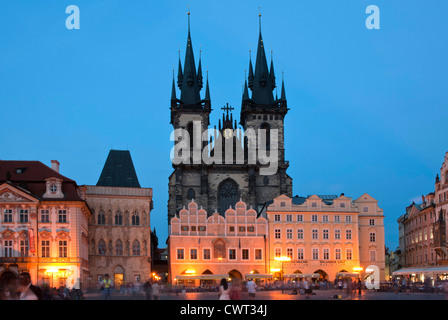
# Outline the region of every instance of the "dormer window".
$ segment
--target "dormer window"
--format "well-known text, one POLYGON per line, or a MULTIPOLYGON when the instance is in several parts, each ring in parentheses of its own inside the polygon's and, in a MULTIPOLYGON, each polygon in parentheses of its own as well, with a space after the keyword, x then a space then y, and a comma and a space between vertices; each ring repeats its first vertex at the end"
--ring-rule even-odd
POLYGON ((43 194, 43 198, 62 198, 65 196, 62 192, 62 180, 58 178, 53 177, 51 178, 46 179, 46 191, 44 195, 43 194))

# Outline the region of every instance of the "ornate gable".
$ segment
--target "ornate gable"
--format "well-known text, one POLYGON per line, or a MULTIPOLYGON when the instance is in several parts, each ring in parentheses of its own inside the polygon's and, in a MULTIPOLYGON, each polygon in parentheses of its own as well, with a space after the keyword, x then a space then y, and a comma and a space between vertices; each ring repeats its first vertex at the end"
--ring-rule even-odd
POLYGON ((38 203, 37 199, 7 183, 3 183, 0 187, 0 203, 38 203))

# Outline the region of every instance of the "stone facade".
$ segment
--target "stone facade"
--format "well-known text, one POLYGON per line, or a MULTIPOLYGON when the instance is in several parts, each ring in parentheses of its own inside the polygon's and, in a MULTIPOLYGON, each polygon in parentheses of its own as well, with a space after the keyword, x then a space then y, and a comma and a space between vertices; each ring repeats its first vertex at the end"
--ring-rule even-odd
POLYGON ((186 146, 182 153, 174 148, 174 157, 181 156, 185 160, 180 163, 173 161, 173 172, 169 178, 168 223, 193 199, 210 214, 217 210, 222 216, 230 206, 234 208, 239 199, 251 206, 259 213, 268 201, 281 194, 292 196, 292 180, 286 172, 290 162, 285 161, 284 128, 284 118, 288 110, 283 81, 280 99, 273 97, 273 91, 276 86, 275 75, 272 59, 268 70, 264 46, 260 31, 255 69, 251 66, 253 61, 249 61, 249 74, 246 81, 242 101, 239 126, 232 113, 233 108, 226 103, 222 120, 210 135, 210 141, 201 141, 201 134, 208 131, 210 123, 211 103, 208 79, 206 85, 205 96, 201 100, 200 93, 203 84, 201 60, 197 69, 194 60, 190 30, 189 29, 184 66, 179 59, 178 79, 177 83, 181 93, 178 100, 174 80, 172 86, 171 109, 171 122, 175 133, 182 129, 189 134, 180 135, 174 134, 175 148, 181 145, 186 146), (263 163, 261 151, 266 151, 270 158, 267 164, 263 163), (221 158, 217 156, 222 147, 222 152, 230 155, 231 161, 226 161, 225 156, 221 158), (275 166, 275 170, 266 174, 262 171, 270 166, 275 166), (254 151, 254 162, 251 157, 250 150, 254 151), (194 151, 198 152, 199 158, 194 156, 194 151), (220 160, 211 163, 210 159, 219 159, 220 160), (201 154, 201 150, 206 150, 205 156, 201 154), (231 149, 227 142, 234 143, 231 149), (255 136, 250 136, 247 132, 253 132, 255 136), (266 148, 260 146, 264 140, 266 148), (250 148, 255 140, 256 147, 250 148), (253 91, 249 98, 249 89, 253 91), (185 155, 190 151, 190 156, 185 155))
POLYGON ((86 186, 86 200, 93 213, 89 223, 89 260, 91 267, 91 278, 90 287, 94 289, 105 274, 109 274, 117 289, 124 283, 140 283, 149 278, 151 273, 150 236, 150 213, 152 205, 152 189, 146 188, 126 188, 118 187, 86 186))

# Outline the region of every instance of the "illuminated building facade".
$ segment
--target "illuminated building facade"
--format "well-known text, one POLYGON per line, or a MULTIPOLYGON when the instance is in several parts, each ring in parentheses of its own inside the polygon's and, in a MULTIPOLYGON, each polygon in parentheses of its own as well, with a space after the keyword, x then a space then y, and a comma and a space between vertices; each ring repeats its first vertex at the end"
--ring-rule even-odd
POLYGON ((439 174, 437 174, 435 181, 435 191, 428 194, 422 197, 422 202, 417 204, 413 202, 411 205, 406 208, 406 213, 397 219, 400 235, 400 249, 401 253, 400 264, 401 268, 392 273, 393 275, 407 277, 412 281, 429 281, 433 283, 438 279, 444 280, 448 279, 448 268, 447 245, 446 238, 447 234, 446 223, 446 216, 448 208, 448 153, 447 151, 439 174))
POLYGON ((31 275, 32 282, 41 286, 57 287, 64 285, 70 288, 82 288, 86 282, 89 275, 88 250, 88 220, 91 213, 85 201, 85 188, 77 185, 76 182, 64 176, 59 173, 59 162, 52 160, 51 168, 38 161, 0 161, 0 211, 1 215, 0 232, 0 282, 23 271, 28 271, 31 275))
POLYGON ((105 274, 109 275, 116 289, 119 289, 122 284, 132 283, 138 286, 151 277, 151 242, 150 215, 153 205, 151 188, 141 188, 134 167, 131 156, 129 151, 111 150, 106 161, 98 182, 95 186, 86 185, 86 200, 92 211, 92 215, 89 221, 89 252, 90 276, 88 285, 89 289, 96 289, 98 284, 103 278, 105 274))
POLYGON ((376 282, 384 280, 385 268, 385 251, 383 215, 383 210, 379 208, 376 200, 366 193, 355 200, 343 195, 297 197, 291 198, 284 195, 277 197, 268 205, 266 212, 269 223, 269 235, 270 269, 278 273, 276 277, 292 280, 309 277, 332 281, 339 277, 360 275, 362 279, 368 277, 376 282))
POLYGON ((257 217, 256 211, 251 208, 247 209, 246 204, 241 201, 236 203, 235 209, 230 208, 226 211, 224 216, 215 211, 211 216, 203 209, 198 207, 197 203, 192 199, 187 208, 183 208, 176 216, 171 219, 169 237, 167 241, 169 253, 169 282, 175 284, 204 285, 218 281, 222 278, 235 278, 243 280, 249 277, 262 279, 272 277, 268 273, 268 257, 267 253, 268 245, 267 239, 268 223, 264 217, 257 217))

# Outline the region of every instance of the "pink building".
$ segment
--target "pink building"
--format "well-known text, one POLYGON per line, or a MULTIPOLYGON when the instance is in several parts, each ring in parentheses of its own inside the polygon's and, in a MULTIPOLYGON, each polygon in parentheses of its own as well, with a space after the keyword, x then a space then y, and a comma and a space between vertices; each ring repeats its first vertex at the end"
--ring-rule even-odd
POLYGON ((249 277, 254 278, 272 278, 267 269, 268 225, 267 219, 257 216, 256 211, 251 208, 247 209, 246 204, 241 201, 237 202, 235 209, 230 208, 225 212, 225 216, 220 215, 216 212, 210 215, 192 200, 188 206, 180 211, 179 215, 171 219, 168 242, 169 258, 169 282, 173 284, 205 285, 218 281, 222 278, 235 278, 243 280, 249 277))

